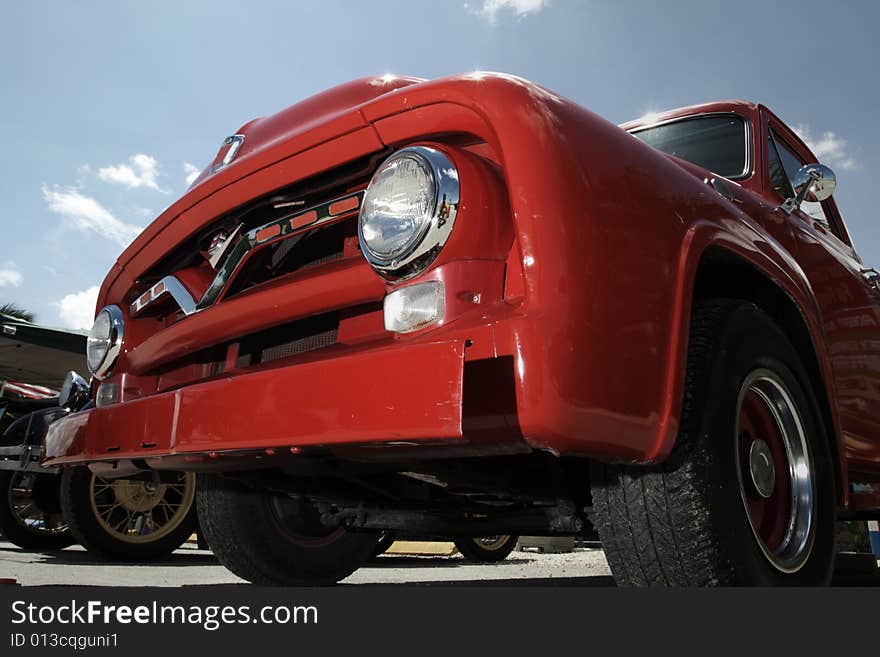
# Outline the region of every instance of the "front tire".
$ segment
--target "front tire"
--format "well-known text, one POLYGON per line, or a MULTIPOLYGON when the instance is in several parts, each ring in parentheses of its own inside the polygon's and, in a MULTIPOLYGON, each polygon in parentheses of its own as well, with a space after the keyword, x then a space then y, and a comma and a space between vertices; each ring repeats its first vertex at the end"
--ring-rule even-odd
POLYGON ((752 304, 730 299, 713 301, 694 306, 681 423, 674 451, 662 465, 646 467, 594 464, 591 476, 596 524, 608 563, 618 584, 633 586, 664 585, 827 585, 833 571, 836 496, 829 444, 807 372, 786 336, 765 313, 752 304))
POLYGON ((181 546, 196 529, 195 501, 196 475, 192 473, 174 473, 164 479, 154 472, 152 479, 129 478, 105 479, 95 475, 87 467, 73 467, 65 470, 61 476, 61 506, 65 520, 76 540, 88 550, 107 559, 127 561, 143 561, 164 558, 181 546))
POLYGON ((342 527, 328 528, 320 522, 318 510, 310 503, 267 491, 253 489, 217 475, 200 476, 197 498, 198 512, 202 528, 215 555, 223 565, 236 575, 255 584, 274 586, 319 586, 335 584, 349 575, 374 556, 379 536, 374 532, 351 532, 342 527))

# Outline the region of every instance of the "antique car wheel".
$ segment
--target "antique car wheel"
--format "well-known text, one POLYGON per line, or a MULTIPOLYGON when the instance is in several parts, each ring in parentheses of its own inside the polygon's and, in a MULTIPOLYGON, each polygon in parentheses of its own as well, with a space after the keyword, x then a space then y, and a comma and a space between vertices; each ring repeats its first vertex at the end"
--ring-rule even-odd
POLYGON ((125 478, 105 479, 93 474, 88 468, 77 467, 64 470, 61 479, 61 506, 66 520, 75 539, 89 550, 108 558, 119 560, 146 560, 164 557, 180 547, 193 532, 196 526, 195 503, 196 476, 191 473, 174 473, 172 481, 162 481, 156 472, 151 479, 125 478))
POLYGON ((460 538, 454 541, 456 548, 468 560, 487 563, 500 562, 507 558, 517 544, 519 537, 515 535, 497 535, 484 537, 460 538))
POLYGON ((620 585, 817 585, 829 583, 833 567, 836 496, 830 447, 806 369, 786 336, 765 313, 752 304, 736 300, 717 300, 694 306, 682 416, 676 446, 664 464, 647 467, 593 464, 592 489, 597 528, 613 575, 620 585))
POLYGON ((59 475, 9 471, 0 471, 0 490, 3 494, 3 501, 0 507, 0 534, 10 542, 22 548, 42 550, 60 550, 72 545, 75 541, 62 517, 59 499, 59 475))
POLYGON ((204 475, 199 478, 197 501, 201 525, 215 554, 222 564, 239 577, 259 585, 330 585, 344 579, 373 556, 379 537, 376 532, 351 532, 342 527, 327 527, 320 522, 318 509, 312 504, 274 493, 249 488, 217 475, 204 475))

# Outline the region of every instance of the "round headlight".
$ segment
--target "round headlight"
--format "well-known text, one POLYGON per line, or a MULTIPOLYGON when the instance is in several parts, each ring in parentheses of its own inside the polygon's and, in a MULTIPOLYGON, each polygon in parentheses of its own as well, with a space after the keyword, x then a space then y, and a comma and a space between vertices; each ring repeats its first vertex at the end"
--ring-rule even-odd
POLYGON ((89 394, 89 384, 76 371, 69 371, 64 380, 58 399, 58 405, 63 408, 68 408, 73 410, 77 410, 88 400, 89 394))
POLYGON ((103 379, 110 371, 120 352, 123 338, 123 318, 122 311, 116 306, 107 306, 97 315, 87 341, 87 362, 89 369, 96 378, 103 379))
POLYGON ((359 218, 359 237, 365 256, 381 274, 394 274, 399 277, 412 275, 427 266, 446 241, 452 228, 459 201, 458 172, 446 155, 437 149, 423 146, 414 146, 398 151, 382 164, 373 176, 365 194, 359 218))

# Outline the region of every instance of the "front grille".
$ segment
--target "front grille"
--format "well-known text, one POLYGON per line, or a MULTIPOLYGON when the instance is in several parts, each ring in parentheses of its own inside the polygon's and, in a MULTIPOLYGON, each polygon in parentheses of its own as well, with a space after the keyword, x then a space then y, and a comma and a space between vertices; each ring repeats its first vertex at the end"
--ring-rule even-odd
POLYGON ((246 263, 231 284, 227 298, 260 284, 284 275, 302 271, 339 260, 344 257, 346 240, 356 238, 356 221, 349 219, 280 241, 273 245, 256 252, 246 263))
POLYGON ((314 177, 255 199, 222 215, 177 246, 152 268, 138 278, 143 284, 150 285, 179 270, 201 265, 204 261, 204 252, 216 234, 221 229, 231 233, 238 224, 243 224, 245 231, 264 225, 268 222, 289 214, 299 208, 306 208, 365 187, 377 166, 389 154, 383 151, 350 163, 314 177))

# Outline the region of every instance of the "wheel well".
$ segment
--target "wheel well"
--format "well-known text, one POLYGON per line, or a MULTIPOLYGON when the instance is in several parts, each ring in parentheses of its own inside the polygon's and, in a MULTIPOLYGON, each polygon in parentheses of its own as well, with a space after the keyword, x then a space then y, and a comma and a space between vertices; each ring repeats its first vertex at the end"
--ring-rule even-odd
POLYGON ((753 265, 727 250, 709 247, 702 256, 696 275, 693 299, 695 303, 704 299, 722 297, 742 299, 753 303, 769 315, 786 334, 799 354, 804 356, 803 361, 819 406, 826 433, 831 441, 831 449, 839 492, 843 492, 845 484, 838 449, 838 437, 835 429, 825 383, 811 334, 802 311, 789 294, 753 265))

